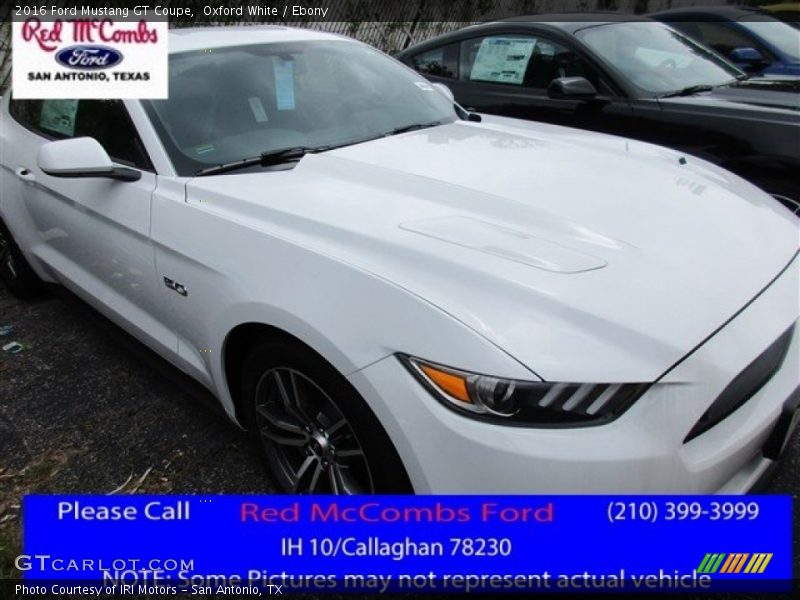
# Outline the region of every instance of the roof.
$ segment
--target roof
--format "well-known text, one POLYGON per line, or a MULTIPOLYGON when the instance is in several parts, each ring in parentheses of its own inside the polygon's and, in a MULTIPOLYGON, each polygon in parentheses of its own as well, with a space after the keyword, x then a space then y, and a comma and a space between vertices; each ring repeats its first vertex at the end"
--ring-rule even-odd
POLYGON ((605 25, 622 22, 653 22, 651 18, 634 15, 622 15, 618 13, 601 11, 589 12, 584 12, 523 15, 504 19, 499 21, 487 22, 472 25, 421 41, 408 47, 394 56, 402 59, 415 53, 422 47, 429 47, 441 44, 445 44, 454 39, 458 39, 465 35, 474 34, 478 35, 486 28, 496 28, 505 24, 523 25, 528 24, 562 32, 567 35, 572 35, 581 30, 594 25, 605 25))
POLYGON ((571 34, 589 25, 596 25, 623 22, 645 22, 653 20, 646 17, 634 15, 603 11, 585 11, 583 12, 537 14, 512 17, 498 21, 504 23, 527 23, 538 24, 562 30, 571 34))
POLYGON ((213 26, 170 29, 169 50, 170 54, 209 48, 228 47, 268 43, 321 40, 351 40, 343 36, 308 29, 269 25, 265 26, 213 26))
POLYGON ((671 9, 649 13, 648 16, 655 18, 674 16, 698 17, 706 15, 729 20, 738 20, 743 17, 759 15, 765 14, 757 8, 737 6, 721 6, 697 6, 671 9))
POLYGON ((504 22, 518 22, 518 21, 571 23, 572 22, 608 22, 631 21, 643 21, 650 20, 645 17, 640 16, 607 11, 583 11, 579 12, 553 13, 525 15, 507 18, 502 20, 504 22))
POLYGON ((785 2, 787 3, 773 4, 759 7, 769 11, 796 11, 800 12, 800 2, 785 2))

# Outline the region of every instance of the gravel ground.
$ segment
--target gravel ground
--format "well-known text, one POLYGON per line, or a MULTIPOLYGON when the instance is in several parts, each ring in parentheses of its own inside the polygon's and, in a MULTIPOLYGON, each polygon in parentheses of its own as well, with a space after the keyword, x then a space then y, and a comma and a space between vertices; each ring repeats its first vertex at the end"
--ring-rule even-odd
MULTIPOLYGON (((14 325, 15 331, 0 341, 19 341, 25 349, 15 356, 0 351, 0 579, 13 575, 12 561, 20 549, 20 503, 26 493, 106 493, 128 482, 125 491, 156 493, 270 493, 275 490, 245 435, 206 403, 198 401, 198 394, 179 372, 76 298, 63 293, 33 303, 21 304, 0 287, 0 325, 14 325)), ((800 494, 800 436, 795 437, 768 493, 800 494)), ((800 540, 800 503, 795 503, 794 541, 800 540)), ((795 573, 800 573, 800 553, 795 552, 795 573)))

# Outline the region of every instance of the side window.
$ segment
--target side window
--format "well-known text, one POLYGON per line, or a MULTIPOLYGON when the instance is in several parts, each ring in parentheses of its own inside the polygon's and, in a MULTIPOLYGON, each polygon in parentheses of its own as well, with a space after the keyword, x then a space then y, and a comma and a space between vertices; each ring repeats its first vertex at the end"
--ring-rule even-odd
POLYGON ((458 56, 459 48, 459 44, 452 44, 424 52, 415 56, 411 59, 413 68, 422 73, 434 76, 453 79, 457 77, 458 56))
POLYGON ((460 71, 462 80, 508 84, 545 90, 554 78, 577 76, 585 77, 598 87, 599 81, 595 73, 578 54, 562 45, 544 38, 516 35, 499 35, 463 41, 461 49, 460 71))
POLYGON ((61 139, 74 137, 75 121, 79 100, 12 100, 10 104, 10 111, 13 117, 24 126, 40 134, 50 138, 61 139))
POLYGON ((122 102, 118 100, 12 100, 10 104, 11 115, 24 126, 48 138, 61 139, 86 136, 95 138, 114 160, 146 170, 153 169, 138 135, 122 102))
POLYGON ((523 86, 527 69, 537 42, 536 38, 525 36, 498 35, 462 41, 460 71, 462 81, 500 83, 523 86))
POLYGON ((736 31, 724 23, 714 22, 698 22, 686 24, 690 26, 687 30, 689 34, 694 36, 707 46, 713 49, 724 57, 728 57, 734 49, 742 47, 754 47, 754 42, 744 35, 736 31))

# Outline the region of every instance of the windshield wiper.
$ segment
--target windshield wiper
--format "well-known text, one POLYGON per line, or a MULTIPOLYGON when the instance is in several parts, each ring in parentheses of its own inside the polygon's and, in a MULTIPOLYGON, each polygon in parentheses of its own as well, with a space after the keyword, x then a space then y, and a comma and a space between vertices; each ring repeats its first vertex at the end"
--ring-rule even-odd
POLYGON ((694 85, 683 88, 683 89, 661 95, 659 98, 681 97, 693 95, 702 92, 712 91, 715 86, 704 84, 699 85, 694 85))
POLYGON ((304 147, 300 146, 268 151, 254 157, 239 160, 208 167, 196 171, 195 176, 203 176, 219 174, 258 165, 261 166, 271 166, 299 160, 307 154, 312 153, 321 152, 332 148, 328 146, 314 147, 304 147))
POLYGON ((386 137, 390 136, 404 133, 438 126, 444 124, 444 120, 438 120, 425 123, 417 123, 406 126, 396 128, 385 134, 386 137))

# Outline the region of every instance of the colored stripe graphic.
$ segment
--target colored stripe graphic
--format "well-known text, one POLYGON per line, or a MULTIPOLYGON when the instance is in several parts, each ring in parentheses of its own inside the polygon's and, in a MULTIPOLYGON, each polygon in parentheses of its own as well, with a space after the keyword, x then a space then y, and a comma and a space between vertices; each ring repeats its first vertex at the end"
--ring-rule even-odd
POLYGON ((709 553, 707 553, 697 569, 698 573, 705 573, 705 569, 712 555, 709 553))
POLYGON ((706 572, 711 573, 716 573, 718 570, 722 562, 726 555, 725 553, 721 553, 716 560, 710 567, 708 571, 706 572))
POLYGON ((719 572, 726 574, 732 574, 740 572, 745 563, 746 559, 750 556, 748 553, 731 553, 728 557, 719 572))
POLYGON ((733 573, 740 573, 745 564, 746 561, 750 555, 749 553, 746 553, 742 554, 740 559, 734 568, 733 573))
POLYGON ((762 553, 754 554, 754 561, 750 561, 753 563, 748 565, 748 569, 745 569, 745 573, 762 573, 771 559, 773 554, 762 553))
POLYGON ((762 574, 773 557, 773 553, 733 553, 729 554, 723 553, 707 553, 697 569, 697 573, 712 574, 719 572, 721 574, 737 574, 742 572, 748 574, 762 574))
POLYGON ((757 563, 758 562, 761 555, 757 553, 752 555, 752 557, 744 570, 744 573, 751 573, 753 568, 756 562, 757 563))
POLYGON ((768 553, 765 557, 764 561, 763 561, 759 570, 758 573, 763 573, 770 561, 773 555, 772 553, 768 553))
POLYGON ((737 562, 739 558, 739 554, 732 553, 728 555, 727 559, 725 561, 720 570, 721 573, 729 573, 731 566, 737 562))
POLYGON ((723 559, 727 556, 726 553, 712 553, 706 555, 698 569, 698 573, 716 573, 722 563, 723 559))
POLYGON ((706 557, 697 572, 704 573, 711 573, 715 572, 714 566, 718 559, 722 556, 717 553, 706 554, 706 557))

